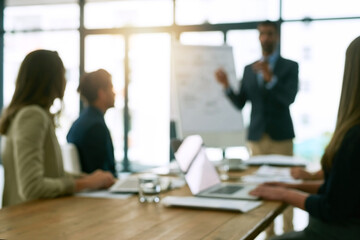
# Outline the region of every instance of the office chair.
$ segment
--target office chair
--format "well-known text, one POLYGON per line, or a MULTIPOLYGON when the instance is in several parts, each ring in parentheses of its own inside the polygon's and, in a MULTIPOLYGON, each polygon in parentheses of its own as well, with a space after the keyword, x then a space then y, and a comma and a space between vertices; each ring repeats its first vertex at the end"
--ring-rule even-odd
POLYGON ((64 169, 65 171, 70 173, 79 174, 81 173, 81 169, 80 160, 78 152, 76 145, 75 145, 71 143, 67 143, 62 145, 61 146, 63 161, 64 169))

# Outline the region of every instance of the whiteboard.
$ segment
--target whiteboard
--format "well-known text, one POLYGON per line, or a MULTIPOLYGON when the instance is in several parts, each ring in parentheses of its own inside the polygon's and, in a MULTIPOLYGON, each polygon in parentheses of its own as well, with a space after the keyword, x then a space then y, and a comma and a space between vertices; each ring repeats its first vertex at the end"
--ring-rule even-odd
POLYGON ((234 63, 232 47, 228 46, 199 46, 174 44, 173 49, 173 79, 179 115, 179 128, 182 138, 194 134, 198 134, 202 136, 206 146, 217 147, 240 146, 245 144, 245 131, 241 112, 234 106, 226 96, 223 88, 216 80, 215 75, 215 71, 221 67, 227 74, 231 86, 237 85, 234 63))

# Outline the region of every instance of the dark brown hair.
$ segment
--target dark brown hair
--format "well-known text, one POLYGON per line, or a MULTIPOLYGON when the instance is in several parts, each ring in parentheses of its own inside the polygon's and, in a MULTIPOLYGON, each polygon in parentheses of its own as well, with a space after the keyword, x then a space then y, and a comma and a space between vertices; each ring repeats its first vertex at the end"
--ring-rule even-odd
POLYGON ((327 169, 331 168, 334 156, 339 149, 345 135, 349 130, 349 129, 358 124, 360 124, 360 36, 353 40, 347 49, 344 70, 342 89, 339 107, 338 112, 337 121, 334 133, 332 138, 326 149, 321 161, 323 169, 327 169))
POLYGON ((82 78, 81 76, 80 82, 78 87, 78 91, 85 102, 91 105, 95 102, 98 97, 98 90, 101 89, 106 89, 111 83, 111 75, 107 71, 103 69, 99 69, 99 70, 93 72, 85 73, 82 78))
POLYGON ((57 52, 46 50, 36 50, 27 55, 21 64, 16 81, 15 90, 11 102, 3 114, 0 120, 0 134, 6 134, 12 120, 21 108, 30 105, 37 105, 49 112, 49 109, 53 102, 56 98, 63 99, 66 82, 65 79, 65 69, 62 61, 57 52))
POLYGON ((279 34, 279 26, 277 22, 272 22, 274 21, 265 20, 267 21, 263 21, 258 24, 257 27, 258 29, 261 26, 269 26, 274 28, 277 34, 279 34))

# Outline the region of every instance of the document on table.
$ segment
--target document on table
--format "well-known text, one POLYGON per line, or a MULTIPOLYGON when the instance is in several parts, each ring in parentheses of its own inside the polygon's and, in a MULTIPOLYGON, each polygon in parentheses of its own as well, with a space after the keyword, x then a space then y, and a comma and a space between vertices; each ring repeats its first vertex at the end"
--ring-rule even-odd
POLYGON ((241 180, 246 183, 259 183, 270 182, 274 181, 277 182, 298 183, 302 181, 300 180, 294 179, 291 175, 289 167, 275 167, 266 165, 262 165, 254 174, 245 176, 242 177, 241 180))
POLYGON ((135 194, 128 194, 130 193, 124 194, 115 194, 111 193, 107 190, 98 190, 100 191, 96 191, 82 192, 78 193, 74 196, 84 197, 97 198, 102 198, 119 199, 127 199, 134 195, 135 194))
POLYGON ((220 210, 237 211, 245 213, 261 205, 263 201, 255 201, 239 200, 225 199, 215 198, 195 197, 191 196, 187 197, 179 196, 167 196, 160 202, 164 205, 168 207, 175 206, 181 207, 198 208, 202 208, 220 210))
POLYGON ((280 155, 272 154, 274 155, 260 155, 251 157, 247 160, 245 162, 246 164, 251 165, 264 165, 283 166, 306 166, 307 162, 303 159, 299 157, 294 156, 290 156, 280 155))
POLYGON ((164 166, 161 166, 156 168, 150 169, 150 172, 160 175, 178 174, 182 173, 176 161, 173 161, 168 164, 164 166))

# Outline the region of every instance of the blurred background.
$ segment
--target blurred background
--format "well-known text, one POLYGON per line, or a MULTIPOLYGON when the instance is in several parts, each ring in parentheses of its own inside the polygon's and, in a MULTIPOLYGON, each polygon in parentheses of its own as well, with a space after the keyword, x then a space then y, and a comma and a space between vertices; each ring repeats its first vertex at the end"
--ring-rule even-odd
MULTIPOLYGON (((220 46, 226 44, 233 47, 234 57, 237 79, 241 79, 244 66, 258 59, 261 55, 256 25, 266 19, 281 23, 281 40, 280 47, 282 56, 297 61, 299 65, 300 88, 295 102, 291 107, 296 136, 294 141, 295 155, 303 157, 310 163, 317 164, 334 129, 341 87, 345 50, 350 41, 360 34, 360 2, 356 0, 218 0, 107 0, 7 0, 2 2, 2 19, 3 35, 1 48, 3 52, 0 99, 2 108, 6 106, 11 99, 14 89, 14 84, 19 65, 27 53, 35 49, 44 48, 58 51, 65 64, 67 81, 61 124, 57 131, 59 142, 64 144, 66 135, 73 121, 78 117, 81 107, 77 89, 80 73, 104 68, 112 74, 114 87, 117 94, 115 106, 107 112, 105 117, 113 138, 116 159, 120 171, 138 171, 145 167, 165 165, 170 161, 170 139, 180 135, 175 131, 178 118, 173 108, 177 101, 171 98, 171 67, 172 43, 177 42, 192 45, 220 46)), ((246 158, 248 154, 244 146, 235 146, 225 150, 227 156, 246 158)), ((222 149, 210 148, 208 152, 212 160, 222 159, 222 149)), ((243 111, 244 123, 246 127, 249 123, 250 106, 246 106, 243 111)), ((62 106, 58 103, 54 103, 54 110, 62 106)))

